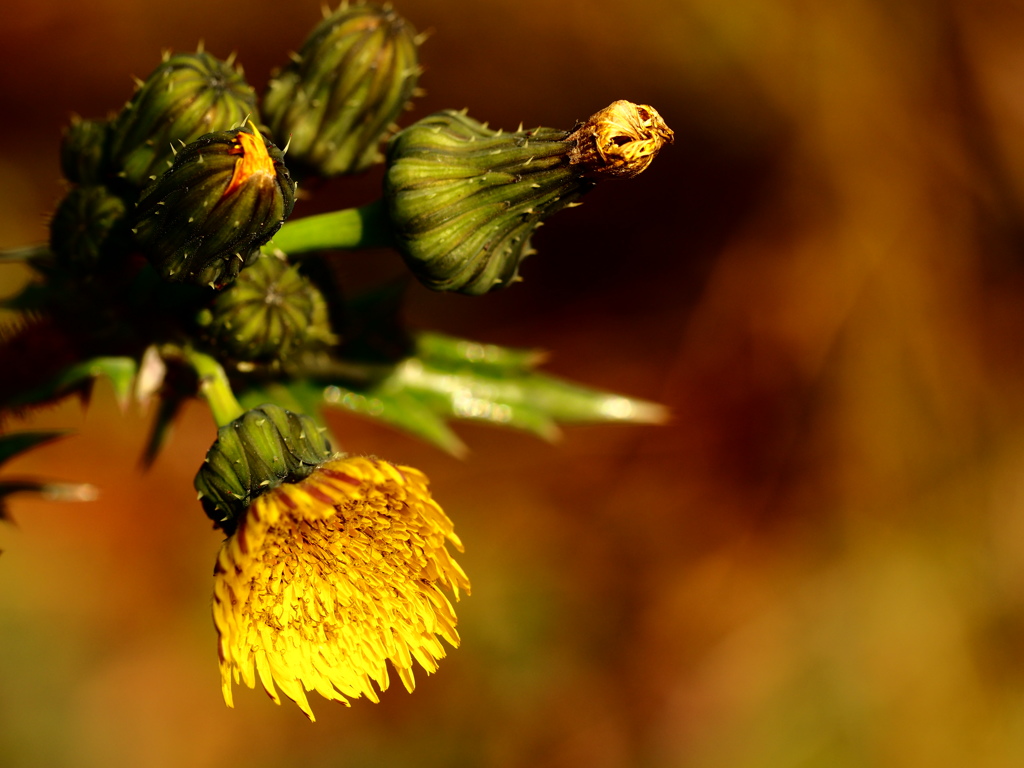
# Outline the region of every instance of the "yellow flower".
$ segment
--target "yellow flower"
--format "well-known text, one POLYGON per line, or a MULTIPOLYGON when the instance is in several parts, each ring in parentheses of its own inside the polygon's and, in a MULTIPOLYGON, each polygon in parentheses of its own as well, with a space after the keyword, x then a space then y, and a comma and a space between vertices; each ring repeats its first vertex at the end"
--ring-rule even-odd
POLYGON ((281 703, 274 683, 314 721, 305 691, 348 704, 348 698, 366 697, 374 702, 390 682, 386 662, 390 661, 408 691, 414 690, 413 659, 429 674, 445 654, 440 637, 457 648, 459 641, 454 610, 441 588, 451 589, 457 601, 461 589, 469 593, 469 578, 446 550, 446 541, 463 550, 451 522, 430 495, 425 476, 415 469, 366 457, 329 458, 301 482, 281 484, 253 500, 219 553, 215 573, 213 613, 219 639, 223 693, 227 705, 233 706, 232 681, 254 688, 256 674, 273 701, 281 703))

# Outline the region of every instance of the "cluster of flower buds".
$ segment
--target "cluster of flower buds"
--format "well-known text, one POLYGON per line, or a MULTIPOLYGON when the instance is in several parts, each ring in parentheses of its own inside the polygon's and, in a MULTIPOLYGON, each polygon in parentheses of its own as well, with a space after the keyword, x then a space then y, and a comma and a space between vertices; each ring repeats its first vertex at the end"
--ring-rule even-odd
MULTIPOLYGON (((134 96, 112 120, 73 120, 66 132, 61 153, 62 171, 74 186, 60 206, 51 224, 51 248, 57 263, 74 273, 86 274, 125 266, 125 258, 132 250, 140 251, 158 266, 169 260, 167 238, 131 237, 127 230, 140 228, 136 204, 141 194, 153 200, 146 189, 158 185, 171 170, 177 148, 188 147, 206 137, 218 131, 237 130, 245 119, 256 114, 255 93, 238 68, 203 51, 165 56, 163 62, 139 86, 134 96)), ((206 199, 192 199, 197 209, 183 217, 168 216, 176 220, 175 241, 205 240, 197 224, 216 203, 224 189, 206 199)), ((259 217, 260 207, 255 204, 251 213, 232 205, 236 231, 222 240, 242 245, 257 238, 268 226, 259 217), (241 232, 251 228, 255 220, 257 235, 247 237, 241 232)), ((253 166, 244 154, 232 149, 231 167, 246 171, 253 166)), ((202 270, 193 270, 199 280, 207 276, 202 270)), ((149 224, 141 225, 146 233, 154 230, 149 224)))
POLYGON ((130 204, 104 184, 106 173, 105 154, 109 125, 106 121, 90 120, 75 117, 65 131, 61 149, 61 167, 66 179, 74 185, 58 206, 50 223, 50 249, 57 265, 68 274, 89 275, 120 263, 130 244, 124 234, 130 204))
POLYGON ((49 251, 39 249, 39 271, 47 280, 23 307, 49 311, 54 329, 75 328, 73 355, 50 395, 94 374, 97 359, 119 364, 121 387, 162 397, 153 446, 181 401, 197 392, 207 400, 220 431, 194 481, 205 512, 228 537, 218 558, 214 599, 225 699, 230 705, 232 680, 254 687, 254 668, 275 701, 277 686, 312 718, 305 692, 314 690, 330 700, 376 696, 388 686, 388 664, 412 691, 414 659, 429 674, 445 652, 440 640, 458 645, 455 614, 443 591, 468 591, 470 581, 446 549, 462 547, 419 471, 374 459, 335 454, 315 420, 269 403, 243 413, 234 390, 249 404, 277 391, 288 406, 335 402, 403 427, 457 454, 462 445, 446 425, 447 417, 483 420, 553 438, 557 421, 661 421, 665 413, 657 406, 564 383, 535 371, 536 354, 405 332, 389 299, 347 301, 323 262, 290 262, 306 252, 394 244, 415 276, 430 289, 479 295, 514 283, 542 220, 577 202, 603 178, 629 178, 642 172, 673 135, 654 108, 619 100, 572 129, 492 130, 460 111, 439 111, 396 133, 394 122, 413 96, 420 71, 416 30, 388 6, 345 3, 316 26, 290 64, 274 74, 260 104, 238 65, 203 52, 167 55, 117 114, 107 120, 73 120, 64 137, 60 164, 70 187, 51 220, 49 251), (285 158, 299 174, 329 177, 358 172, 386 161, 382 201, 289 223, 297 187, 285 158), (331 324, 332 316, 346 319, 344 346, 331 324), (195 375, 173 376, 173 363, 190 365, 195 375))
POLYGON ((61 157, 64 174, 74 186, 51 225, 51 248, 59 264, 78 274, 121 265, 132 250, 142 254, 165 280, 224 289, 253 261, 293 209, 295 186, 278 145, 292 147, 289 162, 306 173, 328 176, 357 172, 383 159, 380 144, 411 97, 419 74, 416 30, 389 7, 344 4, 315 27, 299 54, 270 81, 261 105, 233 58, 223 62, 206 52, 167 54, 116 116, 108 120, 74 120, 66 132, 61 157))

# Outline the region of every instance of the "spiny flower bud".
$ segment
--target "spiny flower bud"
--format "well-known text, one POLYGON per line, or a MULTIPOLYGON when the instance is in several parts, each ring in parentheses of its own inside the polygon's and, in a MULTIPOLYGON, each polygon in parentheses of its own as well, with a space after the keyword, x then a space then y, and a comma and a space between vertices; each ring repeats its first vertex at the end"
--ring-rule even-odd
POLYGON ((106 121, 91 120, 74 117, 64 133, 60 156, 62 172, 67 180, 79 184, 94 184, 102 182, 104 174, 104 149, 110 124, 106 121))
POLYGON ((383 135, 413 95, 418 74, 416 31, 393 10, 372 5, 342 6, 315 28, 294 60, 270 81, 263 102, 264 116, 273 136, 280 142, 289 142, 289 161, 296 167, 324 177, 355 173, 383 159, 379 147, 383 135))
POLYGON ((144 187, 167 169, 174 157, 172 147, 180 142, 188 143, 206 134, 231 129, 256 114, 255 93, 238 68, 203 51, 187 54, 165 55, 165 59, 141 85, 131 101, 127 103, 112 125, 108 155, 112 168, 137 189, 144 187))
POLYGON ((109 265, 120 255, 127 253, 131 242, 126 220, 126 207, 122 199, 98 184, 73 188, 58 206, 50 225, 50 246, 58 265, 70 271, 80 273, 90 273, 109 265))
POLYGON ((571 132, 545 128, 509 133, 491 130, 461 112, 445 111, 429 116, 397 134, 388 144, 385 198, 398 246, 412 272, 430 289, 479 295, 517 280, 520 261, 531 253, 529 238, 545 217, 573 204, 601 178, 635 176, 647 166, 672 133, 653 109, 619 100, 571 132))
POLYGON ((210 314, 208 330, 214 343, 239 362, 268 363, 285 359, 299 351, 337 342, 330 328, 326 301, 311 281, 283 259, 265 254, 244 270, 234 282, 219 294, 210 314))
POLYGON ((272 404, 266 404, 246 412, 236 420, 218 430, 218 435, 195 479, 195 486, 205 512, 221 528, 229 534, 234 530, 238 518, 256 497, 283 483, 294 483, 308 476, 323 461, 332 455, 330 445, 312 419, 304 415, 293 413, 272 404))
POLYGON ((528 238, 543 219, 574 202, 593 186, 570 167, 568 132, 547 128, 507 133, 492 130, 462 113, 446 110, 423 119, 396 135, 388 145, 388 167, 385 179, 385 196, 399 248, 412 272, 430 289, 479 295, 516 280, 520 261, 531 252, 528 238))
POLYGON ((206 135, 180 149, 171 168, 147 189, 137 206, 135 230, 139 246, 165 279, 221 287, 234 279, 241 268, 255 259, 261 246, 270 240, 293 209, 295 186, 284 164, 282 152, 251 127, 206 135))

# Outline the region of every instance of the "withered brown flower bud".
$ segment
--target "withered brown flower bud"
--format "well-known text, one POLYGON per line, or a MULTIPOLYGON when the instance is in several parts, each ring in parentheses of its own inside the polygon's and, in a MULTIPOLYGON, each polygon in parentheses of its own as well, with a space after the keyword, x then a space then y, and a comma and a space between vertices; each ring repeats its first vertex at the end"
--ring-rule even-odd
POLYGON ((665 144, 673 142, 674 133, 652 106, 635 104, 625 100, 618 100, 593 115, 584 123, 576 128, 569 138, 575 144, 569 155, 569 162, 586 176, 594 179, 609 178, 632 178, 647 168, 665 144))

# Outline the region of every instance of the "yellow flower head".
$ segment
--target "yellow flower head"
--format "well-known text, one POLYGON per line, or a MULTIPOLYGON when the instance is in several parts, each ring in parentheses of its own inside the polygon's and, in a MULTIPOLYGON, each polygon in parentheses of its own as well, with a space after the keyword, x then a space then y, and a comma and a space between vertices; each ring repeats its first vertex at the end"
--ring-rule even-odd
POLYGON ((301 481, 281 484, 254 499, 219 552, 216 567, 213 612, 218 633, 223 692, 226 703, 233 707, 232 681, 255 688, 256 673, 271 699, 280 704, 277 687, 314 720, 305 692, 314 690, 326 699, 341 701, 364 696, 375 702, 389 684, 388 660, 409 692, 414 689, 413 659, 429 674, 445 654, 440 638, 457 647, 459 641, 454 610, 441 588, 451 589, 457 601, 461 589, 469 593, 469 579, 445 548, 447 542, 463 550, 450 520, 431 497, 424 474, 415 469, 361 457, 336 457, 326 460, 301 481))

